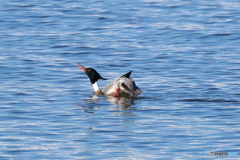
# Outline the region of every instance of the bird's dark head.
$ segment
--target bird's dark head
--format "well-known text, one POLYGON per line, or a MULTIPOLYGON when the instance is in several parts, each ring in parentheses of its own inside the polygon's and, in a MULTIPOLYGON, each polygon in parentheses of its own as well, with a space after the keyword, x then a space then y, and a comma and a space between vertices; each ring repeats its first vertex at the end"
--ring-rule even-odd
POLYGON ((100 79, 104 80, 108 80, 104 78, 100 76, 100 75, 95 69, 91 68, 85 68, 79 63, 76 64, 86 73, 89 78, 91 82, 91 84, 93 84, 100 79))

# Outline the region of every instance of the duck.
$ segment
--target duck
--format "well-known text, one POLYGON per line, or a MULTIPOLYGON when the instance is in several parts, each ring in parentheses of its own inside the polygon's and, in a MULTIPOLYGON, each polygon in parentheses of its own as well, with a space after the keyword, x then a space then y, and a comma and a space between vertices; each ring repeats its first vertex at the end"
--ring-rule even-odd
POLYGON ((90 80, 91 83, 94 90, 95 95, 99 96, 100 95, 101 95, 119 98, 122 97, 135 97, 141 94, 142 94, 142 90, 138 87, 137 87, 135 82, 130 76, 132 72, 133 71, 130 71, 127 73, 117 78, 112 81, 102 90, 100 88, 98 84, 98 80, 107 80, 107 79, 102 77, 94 68, 86 68, 82 66, 78 61, 77 63, 78 67, 83 70, 90 80))

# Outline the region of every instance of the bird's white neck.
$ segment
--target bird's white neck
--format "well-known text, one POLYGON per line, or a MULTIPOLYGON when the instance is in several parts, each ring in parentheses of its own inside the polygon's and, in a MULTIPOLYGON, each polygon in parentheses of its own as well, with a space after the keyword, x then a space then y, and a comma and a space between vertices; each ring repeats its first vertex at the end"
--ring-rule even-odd
POLYGON ((102 92, 99 87, 98 84, 97 80, 94 84, 92 84, 94 90, 96 95, 98 95, 102 94, 102 92))

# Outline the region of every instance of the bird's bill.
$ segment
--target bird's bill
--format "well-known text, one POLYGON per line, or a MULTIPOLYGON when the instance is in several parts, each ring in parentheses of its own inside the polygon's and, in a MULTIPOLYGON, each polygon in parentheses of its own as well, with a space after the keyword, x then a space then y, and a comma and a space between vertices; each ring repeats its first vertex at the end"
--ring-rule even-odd
POLYGON ((86 72, 86 68, 84 68, 78 61, 77 64, 79 67, 80 68, 85 72, 86 72))

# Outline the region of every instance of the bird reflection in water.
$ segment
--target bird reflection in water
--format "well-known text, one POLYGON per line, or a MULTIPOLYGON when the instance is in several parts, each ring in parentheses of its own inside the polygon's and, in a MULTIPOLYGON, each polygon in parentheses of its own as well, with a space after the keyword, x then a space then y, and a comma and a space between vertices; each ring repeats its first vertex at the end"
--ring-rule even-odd
POLYGON ((115 109, 118 111, 126 111, 137 110, 133 108, 135 98, 129 97, 118 97, 106 96, 102 96, 100 97, 95 95, 95 93, 92 97, 92 98, 87 99, 83 99, 85 102, 85 104, 76 104, 79 106, 83 108, 88 110, 87 112, 89 112, 89 109, 92 110, 98 109, 102 108, 102 104, 99 103, 106 100, 114 104, 115 104, 117 108, 115 109))

